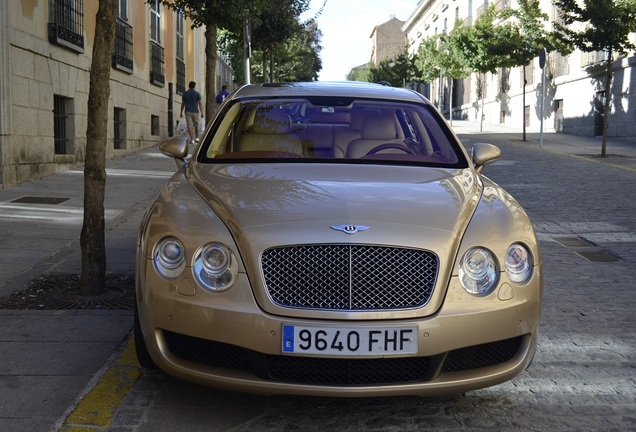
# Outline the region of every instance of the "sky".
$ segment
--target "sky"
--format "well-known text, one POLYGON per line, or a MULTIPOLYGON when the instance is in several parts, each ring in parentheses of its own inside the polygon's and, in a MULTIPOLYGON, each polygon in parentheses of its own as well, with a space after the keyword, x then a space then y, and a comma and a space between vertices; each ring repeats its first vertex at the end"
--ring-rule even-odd
MULTIPOLYGON (((327 0, 323 13, 317 19, 319 28, 323 32, 321 58, 323 67, 319 75, 319 81, 342 81, 353 67, 368 63, 371 55, 371 40, 370 36, 375 26, 379 25, 395 17, 403 21, 408 19, 417 6, 419 0, 327 0)), ((300 17, 302 21, 314 16, 326 0, 311 0, 310 9, 300 17)))

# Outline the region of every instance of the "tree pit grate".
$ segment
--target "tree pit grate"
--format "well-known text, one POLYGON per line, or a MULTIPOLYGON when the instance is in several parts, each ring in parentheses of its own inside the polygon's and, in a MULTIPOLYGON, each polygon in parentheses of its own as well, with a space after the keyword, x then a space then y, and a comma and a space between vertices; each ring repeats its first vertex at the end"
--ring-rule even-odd
POLYGON ((135 301, 135 280, 134 275, 107 275, 105 292, 99 295, 91 296, 80 295, 80 276, 75 274, 47 274, 39 277, 30 282, 23 288, 4 299, 0 299, 0 309, 11 310, 133 310, 135 301))

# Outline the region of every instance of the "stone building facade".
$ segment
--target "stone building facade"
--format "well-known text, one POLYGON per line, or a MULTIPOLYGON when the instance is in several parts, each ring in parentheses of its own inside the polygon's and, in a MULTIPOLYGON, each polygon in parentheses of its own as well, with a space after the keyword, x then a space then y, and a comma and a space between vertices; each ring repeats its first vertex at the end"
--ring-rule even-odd
MULTIPOLYGON (((523 68, 500 69, 497 74, 487 74, 482 80, 475 74, 464 80, 454 80, 452 97, 449 93, 451 81, 445 77, 427 85, 418 85, 419 90, 437 106, 442 107, 447 117, 477 120, 482 114, 485 122, 521 128, 525 117, 527 131, 540 131, 541 121, 541 105, 543 104, 543 127, 545 131, 562 131, 567 133, 589 136, 600 135, 603 116, 602 108, 604 79, 602 65, 604 53, 586 53, 577 50, 565 57, 557 53, 548 53, 545 68, 545 94, 542 90, 543 70, 540 66, 538 57, 526 68, 525 105, 523 101, 523 68), (485 94, 483 109, 477 94, 480 88, 485 94)), ((408 37, 411 52, 416 52, 422 40, 439 33, 450 32, 458 18, 466 25, 471 25, 489 5, 518 7, 516 0, 421 0, 402 28, 408 37)), ((609 137, 636 137, 636 57, 633 51, 628 56, 616 59, 613 64, 614 78, 612 84, 612 108, 609 114, 609 137)), ((538 0, 542 9, 550 18, 549 26, 557 17, 557 12, 550 0, 538 0)), ((636 42, 636 35, 632 35, 631 40, 636 42)))
POLYGON ((371 40, 371 63, 377 67, 382 60, 388 60, 392 59, 396 60, 398 56, 404 52, 407 42, 406 35, 402 29, 404 22, 394 17, 387 21, 374 27, 370 36, 371 40))
MULTIPOLYGON (((67 169, 84 161, 87 122, 89 78, 98 2, 91 0, 3 0, 0 7, 0 189, 67 169)), ((142 0, 119 0, 115 46, 113 50, 110 86, 108 143, 106 153, 108 158, 126 154, 156 144, 168 135, 178 120, 182 94, 189 81, 196 81, 198 91, 205 95, 205 46, 204 29, 192 29, 190 21, 156 1, 149 4, 142 0)))

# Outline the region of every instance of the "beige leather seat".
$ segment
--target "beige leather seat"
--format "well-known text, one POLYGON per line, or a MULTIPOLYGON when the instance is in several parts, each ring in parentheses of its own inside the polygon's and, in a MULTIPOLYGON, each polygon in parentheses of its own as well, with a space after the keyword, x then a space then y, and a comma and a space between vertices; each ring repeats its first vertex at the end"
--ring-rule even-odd
POLYGON ((350 115, 350 125, 334 125, 333 132, 334 141, 333 148, 333 155, 337 158, 344 158, 347 153, 347 149, 350 143, 355 140, 361 138, 361 131, 364 119, 368 112, 361 110, 353 110, 350 115))
POLYGON ((291 120, 288 114, 280 108, 260 108, 256 113, 253 124, 242 138, 240 146, 240 151, 277 151, 293 153, 303 155, 303 147, 300 139, 295 135, 291 133, 291 120))
MULTIPOLYGON (((347 158, 360 158, 364 156, 371 150, 380 145, 389 143, 398 144, 404 144, 401 140, 397 139, 397 132, 394 119, 392 117, 376 113, 370 113, 364 119, 361 131, 361 138, 351 142, 346 151, 347 158)), ((388 149, 382 152, 396 153, 400 150, 388 149)))

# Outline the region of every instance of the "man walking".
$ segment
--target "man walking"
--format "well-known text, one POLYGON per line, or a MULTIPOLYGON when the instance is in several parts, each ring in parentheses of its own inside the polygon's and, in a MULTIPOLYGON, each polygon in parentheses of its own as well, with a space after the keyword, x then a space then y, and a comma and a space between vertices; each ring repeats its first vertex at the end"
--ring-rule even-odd
POLYGON ((201 96, 198 91, 195 90, 196 83, 192 80, 189 84, 189 89, 183 93, 182 100, 180 117, 183 117, 185 109, 185 116, 187 128, 191 143, 194 143, 197 137, 199 122, 203 120, 199 117, 203 110, 201 96))
POLYGON ((220 92, 219 93, 216 97, 217 108, 222 104, 225 99, 229 94, 228 87, 227 85, 223 85, 220 92))

